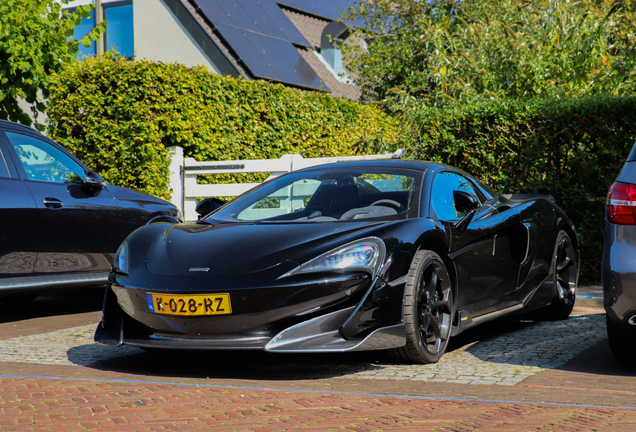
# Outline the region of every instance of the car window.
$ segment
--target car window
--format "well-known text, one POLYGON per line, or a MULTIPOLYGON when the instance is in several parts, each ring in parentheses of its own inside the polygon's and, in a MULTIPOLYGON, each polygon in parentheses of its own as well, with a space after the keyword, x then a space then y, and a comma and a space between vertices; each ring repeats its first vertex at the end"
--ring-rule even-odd
POLYGON ((276 216, 293 212, 305 208, 307 204, 321 183, 319 180, 307 179, 301 179, 289 185, 279 189, 257 201, 257 202, 241 212, 238 216, 238 220, 246 220, 267 219, 276 216))
POLYGON ((493 199, 495 194, 494 193, 488 186, 478 181, 477 180, 476 185, 477 187, 486 201, 492 200, 493 199))
POLYGON ((396 192, 408 190, 412 190, 413 186, 412 182, 414 177, 409 176, 390 174, 372 174, 368 173, 359 175, 357 184, 361 194, 363 194, 363 189, 369 189, 368 185, 372 189, 372 193, 383 192, 396 192))
POLYGON ((30 136, 12 132, 5 132, 9 139, 17 154, 20 161, 30 180, 60 183, 77 183, 81 181, 85 175, 84 169, 71 158, 59 149, 47 142, 30 136))
POLYGON ((210 217, 227 221, 316 222, 340 221, 391 217, 404 218, 412 205, 413 199, 421 175, 417 173, 386 169, 365 168, 365 170, 347 169, 316 171, 290 174, 255 189, 210 217))
POLYGON ((469 193, 474 196, 477 201, 482 204, 474 186, 467 178, 456 173, 448 172, 441 172, 435 176, 431 193, 431 204, 435 213, 440 220, 450 221, 459 219, 464 216, 464 213, 457 211, 454 204, 453 191, 461 191, 469 193))

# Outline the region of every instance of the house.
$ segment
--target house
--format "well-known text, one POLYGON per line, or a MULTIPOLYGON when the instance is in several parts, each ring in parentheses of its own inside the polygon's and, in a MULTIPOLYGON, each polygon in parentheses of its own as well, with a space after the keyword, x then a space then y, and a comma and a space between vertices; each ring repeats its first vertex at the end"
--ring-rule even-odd
POLYGON ((359 89, 351 82, 343 68, 339 45, 350 36, 353 23, 338 21, 355 0, 107 0, 73 0, 66 7, 72 8, 82 4, 97 3, 90 19, 85 19, 76 29, 76 38, 81 38, 100 21, 107 20, 106 33, 90 47, 81 47, 81 55, 99 54, 106 50, 115 49, 124 56, 157 61, 182 63, 187 66, 205 65, 211 72, 249 79, 262 79, 296 88, 329 92, 334 95, 356 100, 360 97, 359 89))

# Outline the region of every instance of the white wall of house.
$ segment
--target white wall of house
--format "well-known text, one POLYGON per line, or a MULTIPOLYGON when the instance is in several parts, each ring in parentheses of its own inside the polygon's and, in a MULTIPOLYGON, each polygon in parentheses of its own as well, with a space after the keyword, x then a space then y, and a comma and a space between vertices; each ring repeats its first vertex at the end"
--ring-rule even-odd
MULTIPOLYGON (((206 66, 210 72, 219 72, 206 56, 162 0, 132 0, 133 10, 133 34, 136 59, 146 59, 152 61, 160 61, 168 63, 180 63, 189 67, 201 65, 206 66)), ((94 4, 96 0, 72 0, 64 7, 73 7, 86 4, 94 4)), ((102 0, 103 4, 115 3, 119 0, 102 0)))
POLYGON ((161 0, 133 0, 134 41, 136 58, 169 63, 180 63, 190 67, 205 64, 210 72, 218 72, 184 29, 174 15, 161 0))

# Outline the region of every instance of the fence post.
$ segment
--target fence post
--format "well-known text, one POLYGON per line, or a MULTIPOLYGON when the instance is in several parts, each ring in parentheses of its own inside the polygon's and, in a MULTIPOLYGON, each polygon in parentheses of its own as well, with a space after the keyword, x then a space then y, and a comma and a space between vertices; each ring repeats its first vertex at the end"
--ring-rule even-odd
POLYGON ((298 166, 294 166, 296 163, 296 165, 303 160, 304 160, 303 156, 302 156, 298 154, 293 154, 295 155, 291 155, 290 168, 290 172, 300 169, 298 166))
POLYGON ((183 186, 184 156, 184 152, 183 148, 176 146, 167 147, 170 156, 170 164, 169 168, 170 172, 169 182, 169 186, 171 190, 171 201, 179 210, 183 215, 184 184, 183 186))

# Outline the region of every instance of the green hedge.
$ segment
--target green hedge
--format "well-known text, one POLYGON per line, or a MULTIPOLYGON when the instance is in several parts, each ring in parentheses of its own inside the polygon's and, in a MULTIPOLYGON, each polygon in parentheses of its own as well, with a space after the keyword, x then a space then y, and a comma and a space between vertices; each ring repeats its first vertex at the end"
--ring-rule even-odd
POLYGON ((375 153, 403 145, 409 134, 409 157, 442 161, 472 173, 503 193, 550 193, 574 221, 579 237, 583 261, 582 279, 592 282, 599 282, 606 194, 636 138, 636 98, 604 96, 562 100, 501 101, 447 108, 443 110, 422 107, 405 110, 410 129, 372 107, 333 97, 321 92, 306 92, 264 82, 229 78, 209 73, 203 68, 188 68, 181 65, 96 58, 73 64, 57 75, 49 104, 49 135, 64 145, 110 183, 135 188, 168 198, 168 168, 166 147, 176 145, 184 147, 186 155, 199 160, 222 160, 276 158, 289 152, 314 157, 375 153))
POLYGON ((50 122, 48 134, 85 162, 109 183, 138 189, 169 198, 167 146, 177 145, 184 148, 186 156, 201 160, 224 160, 277 158, 285 154, 300 154, 304 157, 321 157, 372 153, 382 150, 384 142, 399 142, 401 129, 396 121, 372 107, 337 98, 323 92, 306 92, 264 82, 230 78, 210 73, 204 67, 190 68, 180 65, 118 59, 94 58, 72 64, 55 78, 48 109, 50 122))
POLYGON ((410 146, 410 157, 436 160, 453 165, 472 173, 497 190, 506 193, 550 193, 574 222, 581 246, 582 267, 581 276, 584 281, 599 282, 604 225, 604 208, 607 192, 620 170, 636 138, 636 98, 601 96, 584 98, 496 102, 462 106, 440 110, 428 108, 414 109, 409 113, 416 142, 410 146))

